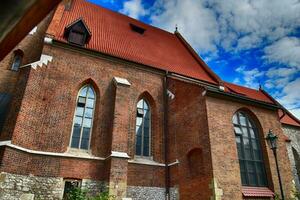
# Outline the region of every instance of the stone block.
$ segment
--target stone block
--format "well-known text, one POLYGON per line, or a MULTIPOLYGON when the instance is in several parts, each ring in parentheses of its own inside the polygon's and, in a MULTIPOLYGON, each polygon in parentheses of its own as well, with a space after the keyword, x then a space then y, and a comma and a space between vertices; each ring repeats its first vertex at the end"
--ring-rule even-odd
POLYGON ((34 194, 28 193, 24 194, 23 193, 20 197, 20 200, 34 200, 34 194))

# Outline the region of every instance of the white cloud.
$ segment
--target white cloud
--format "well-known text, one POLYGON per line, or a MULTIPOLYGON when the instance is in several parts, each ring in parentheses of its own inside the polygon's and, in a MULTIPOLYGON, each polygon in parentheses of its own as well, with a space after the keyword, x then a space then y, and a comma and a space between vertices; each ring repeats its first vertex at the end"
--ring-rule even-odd
POLYGON ((291 108, 296 108, 300 107, 300 94, 299 90, 300 86, 300 78, 297 78, 297 79, 289 83, 283 88, 282 92, 282 96, 278 99, 280 103, 281 103, 287 108, 289 108, 293 110, 289 110, 294 114, 299 118, 300 118, 300 109, 293 109, 291 108))
POLYGON ((298 118, 299 120, 300 118, 300 108, 298 109, 294 109, 289 111, 293 113, 292 114, 298 118))
POLYGON ((212 9, 206 8, 203 1, 199 0, 186 0, 182 1, 158 0, 152 9, 154 12, 151 17, 152 22, 153 24, 171 32, 174 32, 176 24, 178 27, 179 31, 195 49, 203 53, 210 52, 210 53, 217 52, 216 43, 220 37, 218 29, 218 23, 216 19, 216 16, 212 9))
MULTIPOLYGON (((245 66, 241 66, 236 69, 236 73, 237 71, 241 76, 242 79, 244 83, 244 86, 257 89, 258 88, 260 84, 260 80, 263 75, 264 77, 264 72, 259 70, 258 68, 255 68, 248 70, 247 71, 245 66)), ((240 79, 236 79, 240 81, 237 83, 241 83, 240 79)))
MULTIPOLYGON (((215 0, 210 2, 219 15, 219 19, 220 31, 222 36, 222 40, 228 40, 227 34, 231 33, 237 35, 237 46, 239 50, 257 47, 261 45, 263 39, 271 42, 282 37, 296 29, 300 24, 300 2, 296 0, 274 0, 271 2, 267 0, 229 0, 223 1, 215 0)), ((223 46, 227 48, 229 47, 223 46)))
POLYGON ((120 12, 129 16, 136 19, 140 19, 138 18, 147 14, 147 12, 143 6, 141 0, 130 0, 125 2, 124 1, 123 7, 124 8, 120 10, 120 12))
POLYGON ((297 68, 287 67, 282 67, 278 68, 274 67, 269 69, 268 70, 266 74, 269 78, 284 77, 286 78, 293 75, 298 72, 297 68))
POLYGON ((283 89, 283 95, 280 100, 285 104, 288 105, 300 104, 300 94, 299 90, 300 86, 300 78, 297 78, 297 79, 287 84, 283 89))
POLYGON ((264 49, 265 54, 264 58, 269 62, 275 62, 287 65, 287 66, 296 67, 300 70, 300 39, 295 37, 285 37, 281 39, 268 46, 264 49))

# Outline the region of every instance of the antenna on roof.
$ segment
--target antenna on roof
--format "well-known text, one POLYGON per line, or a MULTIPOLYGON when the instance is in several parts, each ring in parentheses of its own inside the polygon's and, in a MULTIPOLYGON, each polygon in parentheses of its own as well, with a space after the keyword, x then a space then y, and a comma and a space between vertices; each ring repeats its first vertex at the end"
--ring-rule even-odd
POLYGON ((178 32, 178 26, 179 25, 175 24, 175 32, 178 32))

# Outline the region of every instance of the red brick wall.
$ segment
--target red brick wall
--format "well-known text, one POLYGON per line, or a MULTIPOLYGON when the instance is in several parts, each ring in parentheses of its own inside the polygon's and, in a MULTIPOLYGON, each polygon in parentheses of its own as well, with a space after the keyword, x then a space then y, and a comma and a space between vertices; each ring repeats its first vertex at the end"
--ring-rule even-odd
MULTIPOLYGON (((114 76, 126 78, 131 84, 126 95, 122 95, 118 97, 120 101, 128 102, 128 105, 124 105, 118 108, 118 112, 128 112, 127 119, 121 119, 117 122, 127 136, 126 142, 128 146, 128 154, 133 158, 135 150, 135 125, 136 105, 139 99, 144 97, 150 102, 152 114, 152 155, 154 160, 164 164, 163 147, 163 131, 162 76, 156 71, 149 72, 127 63, 112 59, 108 60, 100 57, 89 56, 84 54, 52 46, 45 46, 42 53, 53 56, 53 61, 46 66, 30 69, 27 85, 21 105, 20 111, 17 116, 16 123, 12 137, 12 143, 29 149, 42 151, 61 152, 67 151, 69 144, 76 102, 77 94, 81 86, 88 82, 93 84, 97 93, 96 108, 94 118, 91 145, 91 151, 94 156, 107 157, 110 153, 110 148, 112 129, 113 110, 115 91, 114 85, 112 81, 114 76), (122 123, 127 120, 130 123, 122 123)), ((24 172, 22 167, 15 169, 15 173, 31 173, 28 171, 24 172)), ((135 177, 130 175, 129 182, 135 182, 135 177)), ((35 165, 29 168, 34 171, 35 165)), ((69 171, 70 174, 77 172, 69 171)), ((160 177, 164 181, 164 176, 160 177)))
POLYGON ((23 51, 24 55, 22 61, 22 65, 26 64, 39 60, 42 51, 43 45, 44 35, 52 16, 52 14, 50 14, 36 27, 38 27, 37 32, 32 35, 28 34, 2 61, 1 59, 0 66, 0 92, 14 93, 15 84, 17 80, 18 74, 18 72, 12 71, 10 70, 13 60, 14 55, 14 51, 19 49, 23 51))
POLYGON ((174 162, 177 158, 179 162, 178 166, 171 167, 171 186, 175 185, 179 185, 180 199, 209 199, 212 194, 209 185, 212 179, 212 172, 210 146, 209 142, 207 124, 205 101, 201 94, 204 89, 199 86, 172 79, 170 79, 170 91, 175 94, 175 98, 169 101, 169 153, 170 151, 169 159, 169 163, 174 162), (194 155, 199 158, 199 156, 202 158, 203 162, 195 162, 194 155), (188 154, 196 149, 195 154, 188 154), (194 171, 196 167, 198 170, 194 171))
POLYGON ((126 183, 130 186, 138 186, 157 187, 165 187, 165 167, 159 166, 143 165, 139 164, 129 163, 128 166, 128 174, 127 172, 128 179, 128 183, 126 183))
POLYGON ((2 148, 4 153, 3 152, 2 164, 0 167, 0 171, 4 171, 10 173, 14 173, 18 174, 27 175, 31 174, 36 176, 57 177, 72 178, 81 179, 85 178, 86 179, 107 180, 104 173, 104 161, 98 160, 79 159, 73 158, 67 158, 51 156, 45 156, 41 155, 31 154, 17 150, 6 147, 7 148, 2 148))
POLYGON ((223 191, 223 199, 242 199, 241 188, 241 180, 239 172, 239 164, 236 145, 232 121, 233 114, 240 109, 243 109, 250 114, 260 130, 261 137, 261 141, 270 188, 272 189, 274 184, 275 192, 280 194, 274 159, 273 155, 264 138, 269 130, 272 129, 279 137, 279 145, 278 154, 279 164, 283 181, 284 190, 287 198, 290 195, 292 179, 291 171, 288 160, 287 152, 285 146, 284 136, 278 118, 277 111, 274 111, 261 108, 219 98, 207 97, 206 102, 208 116, 209 132, 209 136, 212 154, 213 174, 219 186, 223 191))
POLYGON ((14 56, 14 51, 20 49, 24 53, 21 65, 23 65, 34 62, 40 59, 41 52, 42 52, 44 37, 45 32, 52 17, 52 12, 37 26, 37 31, 32 35, 28 34, 12 51, 0 62, 0 92, 9 93, 12 95, 12 99, 8 116, 7 116, 5 125, 0 135, 0 140, 5 140, 10 139, 18 113, 23 95, 24 89, 27 81, 28 69, 21 69, 18 71, 10 71, 14 56))

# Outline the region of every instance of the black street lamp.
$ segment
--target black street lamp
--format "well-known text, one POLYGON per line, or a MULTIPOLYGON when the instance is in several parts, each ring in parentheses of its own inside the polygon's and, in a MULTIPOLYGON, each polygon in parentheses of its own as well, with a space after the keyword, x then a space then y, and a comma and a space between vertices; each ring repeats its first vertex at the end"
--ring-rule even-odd
POLYGON ((273 152, 275 158, 276 166, 279 182, 280 187, 281 195, 282 200, 284 200, 285 199, 282 186, 281 178, 279 169, 278 165, 277 154, 276 150, 277 148, 277 141, 278 137, 277 136, 273 134, 272 130, 270 129, 268 134, 266 138, 267 141, 269 145, 273 152))

